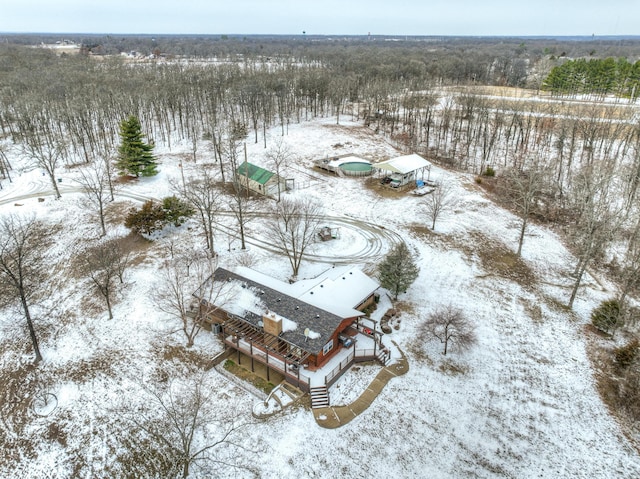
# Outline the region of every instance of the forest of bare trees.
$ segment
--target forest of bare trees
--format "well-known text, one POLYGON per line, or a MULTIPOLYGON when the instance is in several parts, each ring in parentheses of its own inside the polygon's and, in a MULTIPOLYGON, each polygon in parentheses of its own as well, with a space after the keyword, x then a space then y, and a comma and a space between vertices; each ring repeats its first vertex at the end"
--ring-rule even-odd
MULTIPOLYGON (((564 306, 572 308, 587 272, 596 265, 619 283, 620 323, 638 321, 631 303, 640 290, 640 109, 625 96, 582 94, 582 90, 548 93, 541 89, 551 70, 575 58, 622 58, 634 65, 640 53, 640 40, 477 39, 424 37, 401 40, 378 37, 327 38, 94 36, 70 38, 80 44, 79 53, 57 55, 52 50, 30 46, 58 38, 12 35, 0 44, 0 187, 12 180, 13 170, 3 150, 10 144, 47 180, 58 199, 59 172, 76 167, 86 209, 95 217, 100 242, 79 246, 80 274, 104 303, 110 319, 130 259, 118 243, 108 238, 106 210, 116 191, 114 162, 120 141, 119 127, 125 118, 137 118, 150 145, 161 144, 170 151, 178 140, 191 150, 178 161, 195 163, 186 175, 172 182, 172 203, 183 202, 194 217, 206 251, 202 257, 171 249, 171 258, 165 265, 155 305, 174 319, 189 348, 203 326, 194 315, 192 290, 212 273, 221 242, 215 235, 218 218, 229 213, 237 226, 228 243, 237 236, 244 252, 246 225, 264 213, 272 244, 290 261, 292 279, 296 279, 304 254, 315 239, 322 205, 278 196, 271 208, 260 209, 235 173, 246 158, 246 142, 264 148, 269 166, 279 174, 297 159, 278 139, 287 135, 289 125, 326 117, 339 124, 347 119, 357 121, 401 151, 417 153, 442 166, 472 175, 480 187, 518 216, 518 234, 506 239, 518 256, 527 252, 527 232, 533 222, 545 223, 562 235, 575 258, 564 306)), ((52 234, 33 219, 8 218, 0 224, 0 300, 18 307, 28 329, 36 362, 42 359, 30 312, 44 294, 38 288, 50 277, 43 259, 52 234)), ((166 414, 166 421, 146 421, 143 410, 132 437, 142 431, 159 441, 158 449, 185 474, 214 447, 227 442, 211 435, 200 449, 189 443, 182 449, 162 447, 165 437, 178 438, 197 429, 167 428, 174 414, 172 390, 149 393, 166 414)), ((460 346, 471 344, 475 336, 458 312, 435 311, 447 321, 432 321, 429 337, 460 346)), ((445 185, 421 204, 434 230, 441 211, 459 206, 445 185)), ((197 394, 176 405, 187 409, 195 425, 208 398, 197 394)), ((632 391, 640 398, 639 374, 632 374, 620 398, 632 391)), ((197 305, 221 293, 201 288, 195 298, 197 305)), ((219 431, 236 432, 232 421, 219 431)), ((404 282, 394 289, 396 298, 405 288, 404 282)))
MULTIPOLYGON (((498 183, 497 193, 522 215, 524 225, 516 248, 521 251, 528 218, 554 222, 588 246, 577 252, 576 276, 593 260, 607 260, 607 247, 613 240, 626 242, 626 250, 632 250, 639 213, 636 200, 640 174, 640 127, 638 109, 623 96, 603 103, 601 91, 596 97, 568 98, 540 91, 549 73, 577 58, 619 58, 618 64, 632 65, 640 46, 631 40, 622 40, 484 39, 476 41, 461 39, 416 38, 400 42, 387 42, 385 38, 302 39, 294 37, 204 38, 96 37, 74 39, 83 46, 78 54, 55 55, 52 51, 4 44, 0 48, 0 134, 14 142, 57 190, 56 176, 61 169, 82 164, 104 164, 108 169, 119 143, 118 126, 127 117, 139 118, 145 138, 171 147, 172 140, 192 143, 193 162, 203 162, 202 178, 189 178, 176 192, 193 201, 207 231, 214 205, 199 208, 194 189, 204 181, 206 198, 217 196, 209 190, 214 176, 233 185, 234 171, 242 161, 242 142, 251 142, 275 152, 279 144, 267 138, 266 129, 276 126, 284 137, 289 125, 320 117, 359 120, 402 150, 416 152, 444 166, 480 175, 497 172, 496 179, 486 176, 485 184, 498 183), (594 238, 596 225, 588 223, 594 212, 609 236, 594 238), (107 54, 133 50, 140 52, 137 57, 107 54), (535 185, 523 192, 526 179, 536 178, 535 185), (219 176, 210 165, 218 165, 219 176)), ((247 199, 235 184, 236 197, 230 206, 237 216, 241 240, 246 219, 247 199)), ((101 179, 99 189, 91 188, 86 174, 88 197, 93 198, 99 215, 107 185, 101 179)), ((10 164, 2 161, 1 176, 10 180, 10 164)), ((213 236, 207 232, 207 245, 213 250, 213 236)), ((12 39, 18 44, 25 38, 15 35, 12 39)))
MULTIPOLYGON (((193 161, 218 165, 222 182, 234 182, 234 171, 241 162, 241 142, 254 142, 272 150, 279 145, 269 143, 265 130, 275 126, 286 136, 288 124, 334 115, 338 124, 345 116, 362 122, 403 150, 414 151, 444 166, 481 175, 489 171, 498 173, 495 180, 508 203, 517 195, 529 194, 522 215, 523 227, 517 250, 521 250, 528 217, 555 222, 577 238, 595 234, 588 220, 597 210, 599 222, 612 215, 617 219, 602 226, 610 237, 586 239, 588 246, 578 253, 577 275, 593 259, 606 259, 606 246, 612 241, 637 241, 638 208, 636 199, 640 175, 640 126, 636 107, 623 97, 612 102, 570 101, 538 90, 549 71, 572 56, 625 55, 633 62, 640 46, 631 41, 482 40, 471 44, 463 39, 419 39, 395 43, 359 38, 329 40, 249 38, 177 39, 94 37, 91 42, 102 45, 101 53, 116 53, 136 49, 148 55, 134 61, 118 55, 96 55, 95 48, 83 48, 78 55, 55 55, 52 51, 4 44, 0 47, 0 134, 16 143, 57 189, 55 178, 58 170, 78 164, 106 163, 118 148, 118 124, 131 115, 139 119, 147 140, 168 145, 177 139, 193 143, 193 161), (534 190, 514 192, 512 179, 536 177, 534 190), (529 87, 502 94, 500 87, 529 87), (604 194, 589 190, 603 188, 604 194)), ((239 193, 232 209, 237 214, 241 238, 245 219, 245 197, 239 193)), ((201 178, 190 178, 178 192, 187 199, 195 196, 201 178)), ((207 231, 213 205, 199 211, 207 231)), ((202 168, 204 181, 217 174, 208 166, 202 168)), ((97 211, 107 188, 100 180, 97 211)), ((10 180, 10 165, 3 161, 2 177, 10 180)), ((213 248, 213 236, 206 234, 208 247, 213 248)))

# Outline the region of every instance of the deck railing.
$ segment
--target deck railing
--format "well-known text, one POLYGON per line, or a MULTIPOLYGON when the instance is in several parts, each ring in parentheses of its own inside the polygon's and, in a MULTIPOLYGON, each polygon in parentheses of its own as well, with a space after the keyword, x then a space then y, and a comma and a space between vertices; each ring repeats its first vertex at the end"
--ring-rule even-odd
POLYGON ((235 341, 230 337, 225 337, 225 343, 246 354, 250 357, 281 373, 287 377, 287 380, 304 391, 308 392, 311 379, 299 371, 297 366, 289 362, 283 357, 270 351, 266 351, 247 342, 241 339, 235 341))
POLYGON ((351 351, 349 355, 343 360, 330 372, 325 376, 325 386, 330 387, 339 377, 341 372, 348 368, 353 364, 355 357, 355 351, 351 351))
POLYGON ((344 371, 352 366, 356 362, 362 362, 376 359, 375 350, 373 349, 355 349, 330 372, 325 377, 325 386, 330 387, 339 378, 344 371))
MULTIPOLYGON (((270 350, 266 350, 249 341, 232 336, 225 336, 224 342, 233 348, 244 353, 253 359, 282 374, 288 379, 286 380, 307 393, 310 389, 311 379, 302 373, 301 367, 279 354, 270 350)), ((378 358, 376 349, 359 349, 353 348, 345 358, 324 377, 324 384, 328 387, 332 386, 340 377, 343 373, 355 363, 379 359, 378 358)))

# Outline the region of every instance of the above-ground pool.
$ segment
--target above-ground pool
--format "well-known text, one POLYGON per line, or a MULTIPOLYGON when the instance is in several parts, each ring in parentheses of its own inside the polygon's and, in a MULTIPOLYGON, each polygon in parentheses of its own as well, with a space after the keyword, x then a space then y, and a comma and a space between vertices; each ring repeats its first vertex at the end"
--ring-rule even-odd
POLYGON ((342 163, 339 167, 346 175, 357 176, 365 176, 371 174, 372 170, 372 166, 368 163, 358 162, 348 162, 342 163))

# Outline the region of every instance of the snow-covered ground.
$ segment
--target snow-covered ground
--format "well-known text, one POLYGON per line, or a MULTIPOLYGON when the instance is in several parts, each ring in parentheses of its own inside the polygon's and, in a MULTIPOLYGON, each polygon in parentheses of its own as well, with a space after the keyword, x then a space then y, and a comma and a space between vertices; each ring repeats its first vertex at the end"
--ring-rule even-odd
MULTIPOLYGON (((330 430, 318 426, 309 410, 295 406, 243 430, 244 453, 262 478, 332 477, 535 478, 640 478, 640 457, 627 441, 599 398, 585 347, 584 327, 591 311, 614 287, 588 277, 571 313, 561 307, 568 299, 573 258, 555 233, 534 224, 528 230, 522 255, 527 279, 518 281, 485 258, 517 249, 518 218, 492 203, 470 176, 433 167, 430 178, 452 186, 457 202, 454 209, 437 220, 435 232, 429 231, 424 199, 409 194, 386 198, 365 185, 366 179, 333 177, 310 169, 314 160, 350 153, 376 162, 402 154, 371 131, 343 117, 339 126, 330 118, 290 126, 284 140, 297 155, 296 167, 288 172, 302 188, 287 194, 316 196, 324 203, 327 216, 339 223, 341 238, 318 245, 312 252, 318 261, 304 262, 299 277, 313 277, 331 265, 331 258, 353 255, 355 262, 371 273, 397 237, 403 238, 416 253, 421 275, 396 305, 400 312, 399 328, 389 335, 406 353, 411 367, 406 375, 392 379, 369 409, 342 428, 330 430), (451 303, 463 309, 476 325, 478 343, 468 351, 441 355, 441 344, 416 341, 417 326, 435 307, 451 303)), ((200 246, 191 229, 183 228, 141 249, 114 310, 115 320, 108 321, 99 301, 88 301, 87 284, 71 276, 71 266, 54 271, 61 275, 59 288, 36 311, 47 326, 42 338, 43 362, 40 366, 59 402, 48 416, 34 418, 27 430, 42 452, 1 473, 21 477, 73 477, 74 456, 80 451, 93 461, 79 477, 105 477, 114 460, 108 447, 113 404, 140 404, 140 384, 155 384, 162 370, 176 376, 193 374, 192 363, 212 357, 223 348, 211 334, 201 333, 189 353, 179 353, 184 342, 172 319, 155 308, 151 294, 158 286, 157 270, 169 240, 200 246), (54 421, 66 431, 65 441, 42 439, 43 433, 54 421)), ((80 194, 74 193, 73 172, 62 172, 62 199, 40 202, 35 198, 13 199, 50 188, 40 171, 24 169, 0 193, 0 213, 35 211, 42 217, 66 222, 53 253, 70 266, 83 242, 97 237, 98 229, 88 216, 80 194)), ((239 251, 239 241, 220 233, 217 239, 222 267, 251 261, 251 267, 284 280, 290 276, 288 261, 250 244, 248 254, 239 251)), ((159 175, 125 187, 133 196, 158 198, 170 194, 169 179, 181 180, 178 165, 188 155, 190 144, 177 142, 170 151, 158 144, 156 151, 162 161, 159 175)), ((207 374, 207 386, 216 389, 220 409, 238 403, 247 416, 259 400, 212 369, 207 374)), ((376 366, 362 366, 346 375, 330 390, 334 404, 346 404, 360 394, 377 371, 376 366)), ((5 370, 29 363, 29 349, 4 350, 0 365, 5 370)), ((4 341, 26 341, 12 326, 20 317, 6 312, 2 331, 4 341)), ((263 141, 247 144, 249 161, 265 166, 263 141)), ((249 224, 249 235, 259 239, 263 233, 260 218, 249 224)), ((220 469, 219 477, 242 477, 243 471, 220 469)), ((279 126, 271 130, 270 145, 280 138, 279 126)), ((111 226, 111 235, 124 235, 123 227, 111 226)), ((117 201, 134 204, 133 198, 124 196, 117 201)), ((188 161, 185 174, 198 167, 188 161)), ((207 161, 202 147, 199 162, 207 161)))

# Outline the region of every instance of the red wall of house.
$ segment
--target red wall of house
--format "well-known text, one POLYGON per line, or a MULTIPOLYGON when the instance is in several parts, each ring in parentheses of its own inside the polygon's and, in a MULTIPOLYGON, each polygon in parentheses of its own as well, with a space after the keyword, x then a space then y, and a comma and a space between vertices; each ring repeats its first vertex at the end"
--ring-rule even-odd
MULTIPOLYGON (((344 319, 336 329, 330 339, 333 340, 333 347, 326 356, 325 356, 321 350, 316 357, 316 367, 320 368, 325 364, 340 350, 341 346, 338 340, 338 337, 341 333, 355 322, 356 318, 354 317, 350 318, 344 319)), ((330 341, 328 339, 327 343, 330 341)))

